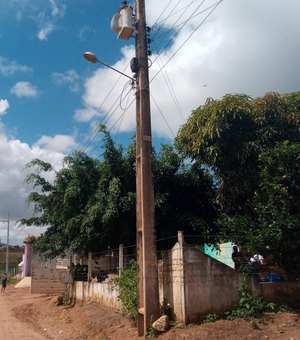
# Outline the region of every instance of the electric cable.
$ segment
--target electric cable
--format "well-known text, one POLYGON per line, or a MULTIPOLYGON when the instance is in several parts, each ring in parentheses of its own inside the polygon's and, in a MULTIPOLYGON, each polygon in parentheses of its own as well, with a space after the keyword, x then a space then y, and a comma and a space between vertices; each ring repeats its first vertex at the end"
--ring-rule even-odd
POLYGON ((150 83, 154 80, 163 69, 174 57, 179 51, 187 42, 195 33, 203 24, 208 18, 216 9, 224 0, 221 0, 217 2, 217 3, 213 8, 207 15, 196 27, 190 34, 177 49, 166 62, 163 66, 156 74, 151 80, 150 83))

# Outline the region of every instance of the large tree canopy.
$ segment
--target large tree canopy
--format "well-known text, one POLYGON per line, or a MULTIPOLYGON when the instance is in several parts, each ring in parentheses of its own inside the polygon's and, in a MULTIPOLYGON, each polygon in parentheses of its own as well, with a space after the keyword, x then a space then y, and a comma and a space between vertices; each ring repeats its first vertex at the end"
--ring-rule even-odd
POLYGON ((269 93, 260 98, 253 99, 245 95, 227 95, 220 100, 208 99, 205 105, 195 110, 186 124, 181 128, 176 139, 176 146, 183 155, 206 164, 210 167, 216 178, 218 189, 218 200, 220 204, 222 214, 219 222, 222 227, 225 238, 265 253, 270 252, 277 261, 288 267, 294 267, 299 260, 300 248, 299 238, 300 234, 300 214, 299 197, 300 189, 299 166, 300 155, 299 151, 300 135, 300 92, 282 95, 269 93))
MULTIPOLYGON (((45 180, 45 172, 53 171, 52 166, 39 160, 34 160, 27 165, 36 170, 25 179, 37 189, 29 195, 28 202, 34 205, 34 217, 20 220, 23 226, 29 225, 48 226, 47 231, 35 242, 35 249, 48 256, 55 256, 70 250, 79 253, 85 253, 89 251, 101 251, 109 246, 116 247, 121 243, 126 244, 135 244, 136 238, 136 205, 135 144, 129 145, 125 153, 121 147, 115 146, 109 133, 102 126, 103 140, 102 147, 103 151, 101 160, 95 160, 80 151, 64 158, 64 167, 54 175, 54 180, 52 184, 45 180)), ((190 165, 183 162, 175 152, 172 146, 163 145, 159 153, 153 153, 153 167, 156 215, 155 223, 157 238, 167 240, 176 235, 178 230, 183 230, 190 235, 201 235, 203 241, 210 240, 212 234, 215 234, 217 210, 215 206, 214 194, 211 176, 197 163, 190 165)))

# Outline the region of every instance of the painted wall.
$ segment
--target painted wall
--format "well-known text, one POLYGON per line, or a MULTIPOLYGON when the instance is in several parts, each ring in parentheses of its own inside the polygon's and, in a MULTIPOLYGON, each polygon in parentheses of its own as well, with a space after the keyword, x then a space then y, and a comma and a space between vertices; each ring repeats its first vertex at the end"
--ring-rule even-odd
POLYGON ((231 257, 232 253, 232 248, 234 244, 230 242, 226 242, 219 245, 219 249, 212 246, 205 244, 203 249, 204 253, 221 262, 232 268, 234 268, 234 264, 231 257))
POLYGON ((32 254, 32 250, 30 244, 26 242, 24 242, 24 253, 22 257, 23 266, 22 277, 23 278, 26 276, 31 276, 31 268, 32 254))

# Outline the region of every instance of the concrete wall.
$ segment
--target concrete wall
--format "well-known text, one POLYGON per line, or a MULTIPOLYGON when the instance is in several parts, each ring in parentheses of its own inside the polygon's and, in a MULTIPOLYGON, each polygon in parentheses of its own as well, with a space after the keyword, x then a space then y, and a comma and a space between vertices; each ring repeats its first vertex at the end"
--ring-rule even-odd
POLYGON ((65 290, 65 284, 62 278, 65 276, 65 270, 37 269, 39 270, 32 270, 31 293, 63 293, 65 290))
POLYGON ((86 301, 90 301, 103 304, 104 305, 119 311, 122 309, 122 304, 118 299, 119 291, 117 287, 111 283, 103 282, 87 282, 77 281, 74 282, 75 288, 75 292, 76 300, 86 301))
MULTIPOLYGON (((185 324, 192 322, 198 321, 201 316, 205 316, 209 313, 220 313, 231 309, 239 300, 238 289, 242 283, 242 278, 235 270, 205 254, 193 247, 183 242, 183 235, 179 233, 179 237, 178 241, 170 251, 166 253, 158 264, 159 294, 161 304, 169 303, 173 312, 174 319, 185 324)), ((247 286, 258 296, 269 302, 273 302, 279 304, 285 304, 295 307, 300 307, 300 281, 289 282, 263 283, 248 279, 247 286)))
MULTIPOLYGON (((158 262, 159 297, 161 305, 170 304, 174 319, 185 324, 198 321, 201 317, 211 313, 219 313, 230 310, 239 300, 238 289, 242 283, 242 278, 235 270, 213 258, 207 255, 183 241, 183 234, 179 233, 178 241, 171 250, 165 253, 162 260, 158 262)), ((116 310, 121 310, 122 306, 118 298, 118 291, 117 287, 110 283, 104 282, 74 282, 74 284, 69 286, 72 291, 69 295, 75 294, 77 300, 98 302, 116 310)), ((263 297, 267 301, 282 304, 286 304, 296 307, 300 307, 300 281, 290 282, 262 283, 250 280, 247 283, 250 289, 259 296, 263 297)))
POLYGON ((233 269, 222 263, 208 256, 185 244, 184 245, 184 250, 185 300, 185 308, 186 318, 188 322, 197 321, 201 315, 205 315, 213 311, 219 313, 230 309, 239 299, 237 288, 240 286, 240 276, 233 269))
POLYGON ((185 323, 195 322, 202 316, 212 312, 217 313, 228 310, 239 300, 238 292, 237 290, 240 285, 240 277, 233 269, 185 243, 178 242, 165 256, 158 266, 159 276, 160 303, 166 302, 170 304, 173 311, 175 320, 185 323))
POLYGON ((31 293, 63 293, 66 287, 66 283, 70 282, 70 277, 68 269, 63 267, 61 264, 62 260, 58 259, 49 260, 45 261, 38 256, 37 255, 33 255, 31 266, 31 293))
POLYGON ((257 282, 253 280, 249 280, 248 285, 251 290, 258 296, 262 297, 265 301, 274 303, 279 304, 285 304, 292 307, 296 308, 300 308, 300 281, 282 282, 278 282, 274 283, 270 282, 257 282))

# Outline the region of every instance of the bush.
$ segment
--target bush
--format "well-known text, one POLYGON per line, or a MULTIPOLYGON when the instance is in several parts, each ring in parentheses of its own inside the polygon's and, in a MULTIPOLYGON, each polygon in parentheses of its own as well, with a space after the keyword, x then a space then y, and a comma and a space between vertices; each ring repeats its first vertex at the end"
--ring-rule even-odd
POLYGON ((241 318, 259 318, 266 312, 275 312, 279 310, 279 308, 276 304, 272 303, 266 303, 263 299, 258 297, 254 294, 248 291, 246 286, 243 284, 239 289, 239 293, 240 299, 238 304, 236 308, 226 314, 228 319, 241 318))
POLYGON ((122 269, 120 277, 113 280, 119 287, 119 294, 118 298, 122 303, 124 311, 127 314, 134 320, 138 319, 137 318, 137 265, 136 261, 132 260, 128 268, 122 269))

